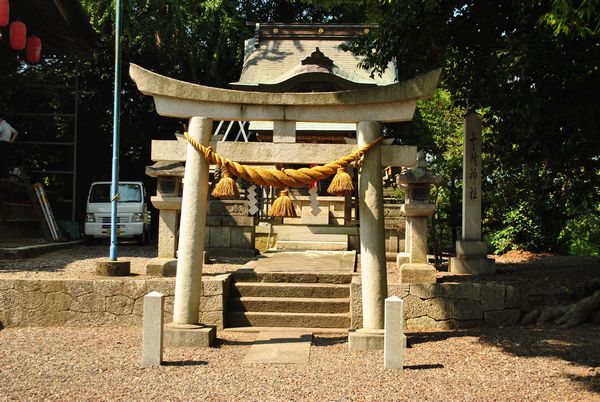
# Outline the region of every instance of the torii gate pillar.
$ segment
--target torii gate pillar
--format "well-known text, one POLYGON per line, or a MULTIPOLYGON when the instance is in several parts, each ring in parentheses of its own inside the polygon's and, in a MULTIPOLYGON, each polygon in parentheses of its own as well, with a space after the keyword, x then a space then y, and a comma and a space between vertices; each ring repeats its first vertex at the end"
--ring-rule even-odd
MULTIPOLYGON (((381 158, 381 149, 379 145, 365 155, 359 174, 359 198, 361 267, 363 328, 350 332, 348 337, 349 349, 353 351, 376 350, 382 349, 384 337, 384 301, 387 296, 387 278, 385 248, 383 202, 383 186, 381 174, 382 169, 381 158)), ((373 121, 364 121, 357 124, 357 141, 359 146, 365 145, 380 136, 380 123, 373 121)))
MULTIPOLYGON (((206 327, 198 324, 199 308, 202 291, 202 271, 205 240, 205 230, 209 177, 209 165, 205 159, 191 144, 187 144, 187 150, 181 213, 180 234, 175 289, 173 323, 166 326, 165 339, 166 346, 212 346, 217 333, 214 327, 206 327)), ((205 118, 191 117, 189 127, 189 135, 203 145, 208 145, 212 132, 212 120, 205 118)))

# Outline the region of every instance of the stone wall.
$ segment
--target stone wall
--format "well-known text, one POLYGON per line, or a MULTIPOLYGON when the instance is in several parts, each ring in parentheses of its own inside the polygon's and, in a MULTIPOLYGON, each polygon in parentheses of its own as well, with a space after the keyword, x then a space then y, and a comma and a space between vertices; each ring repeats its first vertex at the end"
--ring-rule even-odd
MULTIPOLYGON (((438 283, 434 284, 388 284, 388 296, 398 296, 404 300, 405 326, 406 330, 431 329, 452 329, 489 326, 488 327, 515 325, 520 317, 522 303, 525 299, 519 290, 510 285, 499 283, 438 283)), ((360 277, 354 277, 351 287, 352 328, 362 328, 362 310, 360 277)))
POLYGON ((206 222, 205 245, 206 252, 211 256, 236 256, 251 257, 255 255, 255 232, 256 218, 249 216, 249 207, 247 201, 243 200, 209 200, 206 222))
MULTIPOLYGON (((0 280, 0 323, 6 327, 33 326, 92 326, 115 325, 142 325, 143 296, 152 291, 157 291, 165 295, 165 311, 168 322, 172 316, 175 278, 138 279, 126 278, 79 280, 0 280)), ((405 302, 406 328, 410 331, 422 329, 450 329, 489 326, 505 326, 517 324, 525 297, 519 290, 510 285, 489 282, 485 283, 392 284, 388 285, 388 294, 401 297, 405 302)), ((223 329, 230 283, 230 274, 204 277, 199 319, 201 323, 215 325, 219 329, 223 329)), ((362 328, 361 277, 355 276, 351 285, 352 328, 362 328)))
MULTIPOLYGON (((143 316, 143 296, 152 291, 157 291, 165 295, 165 310, 168 323, 173 312, 174 278, 139 279, 123 278, 108 279, 78 280, 0 280, 0 323, 6 327, 33 326, 92 326, 115 325, 141 325, 143 316)), ((230 279, 230 274, 203 278, 203 295, 201 300, 199 321, 204 324, 216 325, 218 329, 223 329, 230 279)))

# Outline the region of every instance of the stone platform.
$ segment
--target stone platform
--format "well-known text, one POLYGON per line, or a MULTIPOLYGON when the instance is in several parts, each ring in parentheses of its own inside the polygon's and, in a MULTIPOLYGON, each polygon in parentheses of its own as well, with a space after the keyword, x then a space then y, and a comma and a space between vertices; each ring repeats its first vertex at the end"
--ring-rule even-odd
MULTIPOLYGON (((198 321, 221 330, 228 326, 254 326, 322 328, 328 326, 342 330, 362 327, 362 301, 360 277, 354 272, 354 252, 289 252, 267 253, 232 273, 217 275, 204 275, 202 296, 198 321), (242 314, 254 310, 258 314, 242 314)), ((0 279, 0 324, 6 327, 37 326, 73 326, 142 325, 143 295, 155 290, 165 295, 165 316, 168 322, 172 315, 175 278, 123 277, 107 277, 87 279, 0 279)), ((420 284, 389 283, 388 296, 396 295, 405 301, 406 329, 410 331, 475 327, 508 326, 515 324, 530 301, 529 294, 515 285, 494 281, 492 276, 479 282, 420 284)))
POLYGON ((257 259, 249 262, 240 268, 243 269, 251 269, 258 273, 273 272, 292 272, 296 273, 300 272, 313 273, 325 272, 336 273, 354 273, 356 266, 356 251, 271 251, 262 255, 257 259))

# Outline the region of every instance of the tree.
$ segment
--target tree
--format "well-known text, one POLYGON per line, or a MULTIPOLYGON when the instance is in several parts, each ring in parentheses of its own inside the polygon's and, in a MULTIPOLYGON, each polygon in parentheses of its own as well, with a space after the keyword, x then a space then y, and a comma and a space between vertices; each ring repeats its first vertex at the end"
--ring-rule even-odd
MULTIPOLYGON (((122 47, 123 61, 120 160, 120 179, 145 179, 145 166, 153 163, 149 160, 151 139, 172 139, 174 131, 181 130, 185 121, 157 116, 151 98, 141 95, 126 73, 128 64, 132 62, 154 71, 174 78, 213 86, 226 87, 229 82, 237 81, 242 65, 244 40, 253 36, 253 27, 246 26, 246 21, 271 22, 339 22, 356 20, 357 12, 355 7, 340 8, 330 11, 318 5, 307 5, 298 1, 234 0, 209 0, 201 2, 177 0, 123 0, 123 28, 122 47)), ((44 62, 35 67, 17 68, 11 63, 11 73, 3 75, 1 102, 12 105, 14 110, 31 111, 32 103, 30 98, 19 95, 23 83, 71 83, 79 76, 80 90, 79 94, 78 193, 85 194, 91 181, 109 179, 111 168, 115 1, 111 0, 80 0, 97 34, 98 46, 80 58, 46 55, 44 62)), ((67 101, 59 94, 40 88, 35 96, 56 110, 67 101)), ((45 154, 34 160, 36 164, 47 164, 61 154, 45 154)), ((53 129, 56 138, 67 132, 58 124, 53 129)), ((84 212, 84 199, 80 197, 79 212, 84 212)), ((148 180, 148 190, 153 192, 154 180, 148 180)), ((39 135, 37 128, 29 130, 32 136, 39 135)), ((23 156, 23 163, 27 165, 32 161, 23 156)))
POLYGON ((600 140, 598 111, 600 106, 598 95, 600 76, 597 61, 600 57, 600 43, 596 37, 577 35, 558 35, 539 20, 552 9, 544 2, 514 4, 510 2, 407 0, 395 0, 388 3, 368 3, 381 27, 351 44, 347 48, 365 57, 364 65, 376 74, 386 68, 390 60, 397 59, 400 79, 409 78, 439 66, 444 68, 443 87, 449 90, 457 104, 468 110, 486 108, 485 123, 492 131, 487 145, 493 165, 488 167, 487 178, 486 227, 492 235, 510 226, 512 230, 501 232, 505 246, 498 247, 498 251, 514 248, 566 250, 565 237, 560 235, 569 222, 596 210, 599 183, 600 140), (539 235, 531 232, 532 226, 538 227, 539 235))

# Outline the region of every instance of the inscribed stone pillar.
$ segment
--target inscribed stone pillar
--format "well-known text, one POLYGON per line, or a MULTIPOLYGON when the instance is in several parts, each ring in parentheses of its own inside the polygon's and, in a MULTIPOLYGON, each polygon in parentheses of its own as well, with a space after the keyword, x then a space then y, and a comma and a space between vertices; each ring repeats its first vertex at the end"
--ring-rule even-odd
MULTIPOLYGON (((365 156, 359 174, 359 191, 360 225, 362 295, 363 315, 363 329, 384 329, 384 301, 387 296, 387 272, 386 267, 382 177, 381 150, 379 145, 370 150, 365 156)), ((380 137, 380 123, 370 121, 368 122, 359 122, 357 126, 357 142, 360 147, 380 137)))
MULTIPOLYGON (((208 188, 209 166, 203 156, 189 142, 187 148, 182 201, 177 269, 174 300, 174 309, 173 324, 194 324, 198 322, 199 307, 202 283, 201 279, 205 241, 205 230, 208 188)), ((190 120, 189 129, 189 135, 203 145, 209 145, 212 128, 212 121, 206 118, 194 117, 190 120)))
POLYGON ((462 206, 462 240, 481 240, 481 166, 482 160, 481 156, 482 150, 482 123, 481 116, 476 113, 471 113, 465 118, 464 123, 463 146, 463 183, 462 206))
POLYGON ((458 273, 479 274, 491 273, 495 271, 494 261, 487 258, 487 244, 481 240, 481 201, 482 193, 481 189, 482 181, 482 120, 480 115, 476 113, 471 113, 464 119, 463 148, 463 183, 462 206, 462 239, 456 243, 456 258, 451 258, 449 268, 450 272, 458 273))

